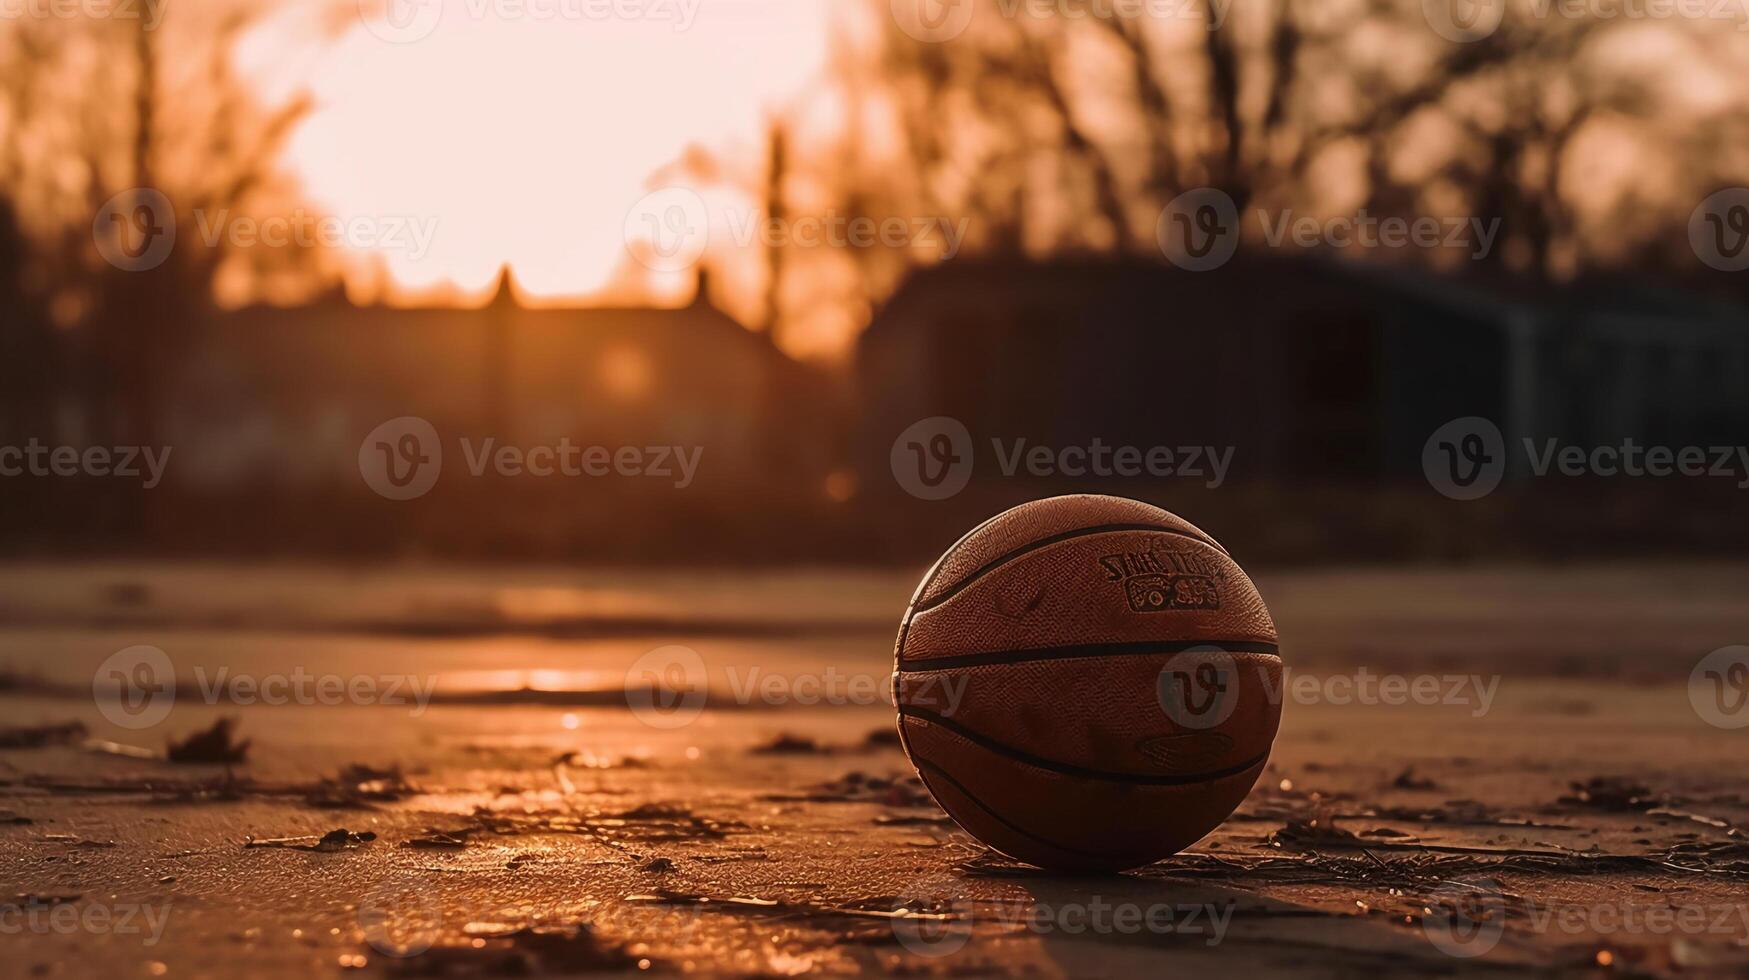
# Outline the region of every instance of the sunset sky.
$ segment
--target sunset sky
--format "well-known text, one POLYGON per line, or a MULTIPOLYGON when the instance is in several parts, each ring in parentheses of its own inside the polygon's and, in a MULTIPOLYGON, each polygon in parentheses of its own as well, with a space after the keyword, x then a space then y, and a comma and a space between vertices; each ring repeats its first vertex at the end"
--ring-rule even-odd
POLYGON ((429 251, 416 258, 407 247, 380 247, 348 277, 355 289, 372 289, 371 259, 380 258, 392 281, 391 298, 406 301, 458 289, 465 293, 487 289, 505 262, 533 300, 586 299, 642 286, 676 298, 691 291, 691 275, 654 276, 630 260, 625 241, 626 215, 694 145, 736 169, 716 186, 699 185, 717 207, 736 207, 741 178, 759 173, 766 117, 790 109, 824 73, 831 4, 809 0, 629 0, 642 20, 600 16, 594 0, 441 0, 441 16, 405 0, 397 21, 365 1, 367 16, 349 15, 337 37, 322 34, 308 5, 263 22, 239 55, 270 98, 307 87, 318 104, 288 146, 287 162, 313 206, 342 217, 406 216, 438 222, 429 251))

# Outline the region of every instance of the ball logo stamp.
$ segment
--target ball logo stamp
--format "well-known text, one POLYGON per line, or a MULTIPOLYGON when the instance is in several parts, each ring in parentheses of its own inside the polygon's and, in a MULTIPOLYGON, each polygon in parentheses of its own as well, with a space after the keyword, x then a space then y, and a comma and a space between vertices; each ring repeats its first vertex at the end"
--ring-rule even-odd
POLYGON ((1424 934, 1437 949, 1452 957, 1466 959, 1485 955, 1498 945, 1505 931, 1506 900, 1498 884, 1489 879, 1473 883, 1453 882, 1438 888, 1427 900, 1422 923, 1424 934))
POLYGON ((430 883, 414 879, 385 881, 373 888, 357 904, 357 920, 366 942, 382 955, 394 958, 406 958, 416 956, 429 950, 439 937, 442 927, 442 911, 431 891, 430 883))
POLYGON ((1503 21, 1507 0, 1422 0, 1422 12, 1425 20, 1435 33, 1446 40, 1456 43, 1469 43, 1484 39, 1497 31, 1503 21))
POLYGON ((366 484, 379 495, 390 500, 403 501, 421 497, 433 488, 442 470, 441 442, 433 425, 425 419, 414 416, 404 416, 384 422, 371 431, 361 443, 358 453, 359 471, 366 484))
POLYGON ((891 13, 896 23, 905 34, 915 40, 928 43, 941 43, 956 39, 969 28, 975 9, 974 0, 890 0, 891 13))
POLYGON ((644 267, 660 273, 678 272, 694 267, 703 256, 709 242, 709 214, 703 198, 690 188, 676 186, 661 189, 645 195, 628 211, 622 233, 628 252, 644 267))
POLYGON ((1497 488, 1504 475, 1506 463, 1505 442, 1499 429, 1491 420, 1473 416, 1454 420, 1443 425, 1432 434, 1424 445, 1422 459, 1424 473, 1430 485, 1449 499, 1468 501, 1486 496, 1497 488))
POLYGON ((1204 187, 1182 193, 1167 204, 1157 220, 1156 233, 1158 245, 1168 260, 1186 271, 1207 271, 1220 267, 1232 258, 1238 246, 1240 234, 1239 214, 1232 198, 1220 189, 1204 187))
POLYGON ((1220 583, 1225 577, 1224 570, 1192 552, 1166 551, 1139 551, 1105 555, 1097 559, 1107 581, 1122 583, 1129 607, 1133 612, 1146 613, 1185 609, 1215 610, 1220 608, 1220 583))
POLYGON ((1706 198, 1692 213, 1688 225, 1690 244, 1697 257, 1708 266, 1719 271, 1734 272, 1749 269, 1749 187, 1736 187, 1719 191, 1706 198))
POLYGON ((708 676, 703 659, 694 649, 680 645, 668 645, 651 650, 638 658, 626 671, 624 688, 628 706, 639 720, 650 727, 667 730, 677 729, 691 724, 703 711, 708 700, 708 676))
POLYGON ((1199 731, 1222 725, 1232 715, 1240 695, 1240 677, 1238 667, 1231 655, 1215 646, 1201 646, 1182 651, 1172 656, 1157 676, 1156 697, 1164 713, 1181 728, 1199 731))
POLYGON ((133 272, 146 271, 162 265, 170 255, 176 239, 176 215, 170 201, 163 193, 153 188, 137 187, 120 192, 104 203, 94 218, 92 232, 96 248, 105 260, 118 269, 133 272))
POLYGON ((168 717, 176 699, 176 681, 174 665, 164 650, 148 645, 136 645, 117 651, 105 659, 93 674, 92 688, 94 701, 104 718, 119 727, 135 730, 149 728, 161 723, 168 717))
POLYGON ((890 466, 896 481, 910 495, 919 499, 933 501, 951 498, 963 490, 971 478, 974 462, 971 435, 963 423, 952 417, 938 416, 921 420, 906 428, 894 442, 890 454, 890 466))
POLYGON ((973 905, 962 893, 964 884, 949 876, 936 876, 910 882, 895 895, 891 922, 894 935, 901 946, 917 955, 935 958, 951 955, 964 948, 971 939, 973 905))
POLYGON ((444 0, 358 0, 360 18, 368 31, 381 40, 397 44, 412 43, 428 37, 439 25, 444 0))
POLYGON ((1699 661, 1691 674, 1688 689, 1691 705, 1701 719, 1714 727, 1731 730, 1749 727, 1749 646, 1737 645, 1715 650, 1699 661))

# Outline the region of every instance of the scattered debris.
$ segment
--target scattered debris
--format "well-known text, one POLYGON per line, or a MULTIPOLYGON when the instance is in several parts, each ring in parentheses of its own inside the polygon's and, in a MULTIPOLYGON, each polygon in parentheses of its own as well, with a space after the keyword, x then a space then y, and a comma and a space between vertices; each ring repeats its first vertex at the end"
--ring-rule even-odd
POLYGON ((1732 825, 1724 820, 1693 812, 1667 807, 1654 807, 1645 811, 1648 816, 1659 816, 1691 821, 1708 826, 1727 830, 1732 829, 1732 825))
POLYGON ((611 846, 627 843, 653 843, 724 839, 729 833, 745 829, 746 825, 738 821, 698 816, 682 804, 653 802, 620 811, 592 809, 579 813, 571 812, 543 814, 513 813, 477 808, 473 817, 484 831, 501 835, 541 833, 572 833, 589 835, 611 846))
POLYGON ((873 822, 879 825, 901 826, 908 825, 925 825, 954 826, 954 821, 944 813, 935 814, 881 814, 876 816, 873 822))
POLYGON ((0 749, 30 749, 69 744, 87 735, 86 727, 81 721, 73 721, 31 726, 14 726, 0 727, 0 749))
POLYGON ((92 738, 85 741, 82 746, 85 750, 96 754, 109 755, 146 761, 160 761, 165 759, 165 755, 155 750, 108 740, 92 738))
POLYGON ((886 726, 869 731, 863 742, 864 747, 869 749, 882 748, 902 748, 902 742, 897 728, 893 726, 886 726))
POLYGON ((237 723, 234 719, 221 717, 209 728, 188 737, 180 742, 172 740, 167 746, 166 757, 170 762, 186 764, 236 764, 245 761, 250 744, 249 740, 235 741, 233 733, 237 723))
POLYGON ((588 769, 647 769, 654 768, 654 764, 647 758, 636 756, 612 756, 600 755, 588 750, 576 750, 563 753, 554 758, 551 764, 557 766, 572 766, 588 769))
POLYGON ((406 780, 399 766, 381 769, 357 763, 346 765, 333 777, 320 780, 305 796, 305 802, 314 807, 336 809, 359 808, 369 809, 375 803, 398 801, 418 791, 406 780))
POLYGON ((1589 807, 1609 811, 1628 812, 1649 810, 1667 801, 1647 787, 1631 780, 1617 777, 1594 777, 1583 783, 1571 783, 1573 795, 1561 797, 1558 802, 1564 805, 1589 807))
POLYGON ((560 927, 533 927, 487 928, 496 924, 470 923, 470 935, 464 942, 436 944, 415 955, 386 961, 389 974, 396 976, 443 977, 473 977, 571 975, 598 972, 650 969, 651 961, 633 956, 622 947, 602 940, 586 923, 560 927))
POLYGON ((1291 820, 1280 829, 1270 834, 1266 841, 1272 846, 1278 847, 1288 844, 1299 846, 1323 844, 1338 844, 1359 847, 1359 838, 1351 832, 1336 826, 1333 820, 1327 817, 1314 817, 1306 820, 1291 820))
POLYGON ((249 836, 245 838, 243 848, 283 848, 307 851, 330 852, 348 849, 372 842, 376 839, 376 833, 367 831, 354 833, 341 827, 320 836, 302 836, 259 839, 249 836))
POLYGON ((54 833, 56 834, 45 834, 43 840, 48 842, 65 844, 73 847, 101 849, 114 848, 117 842, 111 840, 97 840, 84 838, 78 835, 54 833))
POLYGON ((781 733, 769 742, 756 746, 749 750, 752 754, 773 755, 797 755, 828 754, 831 750, 809 737, 786 733, 781 733))
POLYGON ((892 807, 935 806, 934 800, 922 783, 915 775, 898 775, 887 777, 868 776, 853 770, 839 779, 818 785, 806 793, 768 794, 760 798, 768 802, 853 802, 876 803, 892 807))
POLYGON ((1429 779, 1416 777, 1412 766, 1404 769, 1393 779, 1390 785, 1394 788, 1409 790, 1434 790, 1439 788, 1435 782, 1429 779))
POLYGON ((423 836, 407 839, 400 844, 404 847, 431 849, 464 849, 467 845, 467 837, 480 828, 468 828, 460 830, 446 832, 429 831, 423 836))

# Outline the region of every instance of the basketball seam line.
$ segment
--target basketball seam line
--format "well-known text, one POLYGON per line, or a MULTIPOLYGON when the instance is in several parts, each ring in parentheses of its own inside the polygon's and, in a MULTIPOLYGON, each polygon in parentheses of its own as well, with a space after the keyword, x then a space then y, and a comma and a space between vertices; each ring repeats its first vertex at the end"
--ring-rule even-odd
POLYGON ((922 772, 926 768, 957 790, 973 805, 997 822, 1017 834, 1068 854, 1109 862, 1113 857, 1067 846, 1023 828, 1004 817, 956 779, 940 765, 925 758, 920 757, 914 760, 927 785, 928 775, 922 772))
POLYGON ((1119 523, 1085 527, 1038 539, 1004 554, 978 568, 932 599, 920 599, 912 605, 912 614, 925 611, 943 603, 994 569, 1034 551, 1059 543, 1081 537, 1126 531, 1148 531, 1170 534, 1208 545, 1230 559, 1224 548, 1205 535, 1195 534, 1163 525, 1119 523))
POLYGON ((897 665, 897 672, 925 672, 973 666, 1014 664, 1041 661, 1109 656, 1129 656, 1162 653, 1176 653, 1211 647, 1225 653, 1256 653, 1279 657, 1279 644, 1271 642, 1252 640, 1197 640, 1193 641, 1135 641, 1064 646, 965 654, 926 658, 911 662, 902 662, 897 665))
POLYGON ((1033 767, 1079 778, 1140 785, 1173 786, 1193 785, 1241 774, 1267 760, 1268 750, 1237 766, 1195 774, 1168 776, 1105 772, 1041 758, 978 733, 929 710, 900 705, 899 714, 934 724, 986 750, 1033 767))

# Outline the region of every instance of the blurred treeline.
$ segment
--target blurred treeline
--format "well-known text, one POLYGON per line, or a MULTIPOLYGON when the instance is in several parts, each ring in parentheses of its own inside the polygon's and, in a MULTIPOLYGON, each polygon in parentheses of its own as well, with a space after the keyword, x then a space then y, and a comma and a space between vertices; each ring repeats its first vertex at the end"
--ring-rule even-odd
MULTIPOLYGON (((1498 29, 1472 41, 1450 41, 1428 25, 1435 0, 1302 0, 1160 5, 1169 17, 1088 16, 1112 4, 980 1, 968 30, 949 41, 918 40, 892 17, 889 0, 845 4, 832 77, 773 113, 762 160, 727 162, 701 147, 673 172, 742 183, 773 218, 820 214, 970 219, 966 257, 1159 257, 1154 224, 1165 204, 1189 188, 1217 187, 1244 210, 1500 219, 1500 243, 1477 263, 1435 250, 1371 258, 1427 264, 1464 277, 1540 285, 1598 273, 1743 298, 1746 278, 1706 270, 1688 244, 1688 215, 1711 190, 1749 182, 1749 36, 1730 21, 1567 17, 1527 2, 1510 4, 1498 29)), ((196 361, 225 304, 321 295, 343 275, 347 258, 309 249, 232 248, 183 234, 169 262, 127 272, 102 259, 94 219, 112 197, 135 188, 161 189, 191 230, 195 212, 270 215, 305 204, 279 155, 311 103, 296 93, 268 105, 235 71, 234 45, 273 8, 246 0, 180 5, 171 0, 162 21, 17 17, 0 26, 0 446, 39 440, 85 445, 158 445, 176 366, 196 361)), ((890 532, 927 506, 892 494, 890 475, 858 466, 857 399, 843 358, 809 365, 836 394, 786 409, 834 418, 812 459, 837 460, 816 472, 773 463, 769 485, 682 498, 620 495, 609 512, 495 503, 475 487, 451 504, 399 510, 359 486, 342 500, 233 500, 218 533, 209 519, 217 503, 110 481, 10 478, 0 481, 9 526, 0 547, 37 553, 135 551, 542 553, 584 557, 887 557, 919 551, 890 532)), ((730 309, 779 349, 820 324, 863 327, 913 271, 948 257, 916 248, 769 248, 752 255, 714 256, 730 309)), ((1346 489, 1255 487, 1200 504, 1254 515, 1346 489)), ((1412 528, 1426 525, 1417 503, 1403 503, 1400 529, 1365 551, 1386 555, 1462 551, 1448 541, 1419 548, 1412 528)), ((357 5, 337 4, 333 29, 350 29, 357 5)), ((1284 554, 1319 553, 1324 538, 1313 533, 1284 554)), ((955 524, 958 513, 938 507, 918 524, 955 524)), ((1010 486, 1004 498, 1067 487, 1010 486)), ((1145 486, 1104 488, 1149 497, 1145 486)))

